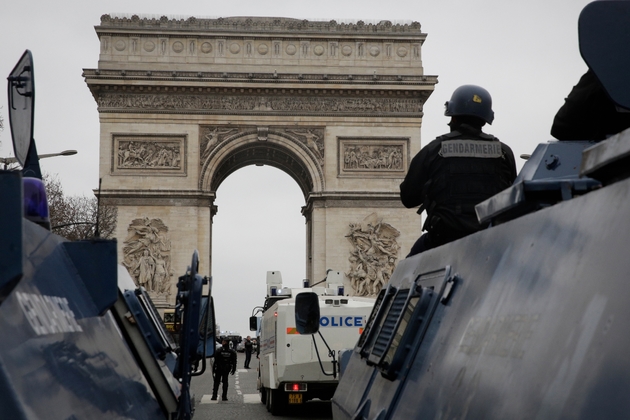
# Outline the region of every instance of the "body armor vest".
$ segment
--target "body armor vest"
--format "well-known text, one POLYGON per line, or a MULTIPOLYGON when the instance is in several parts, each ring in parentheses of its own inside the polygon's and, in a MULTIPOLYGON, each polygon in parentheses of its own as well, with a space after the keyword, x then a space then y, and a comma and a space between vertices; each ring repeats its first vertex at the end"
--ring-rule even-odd
POLYGON ((428 216, 424 228, 428 231, 439 229, 455 232, 461 232, 462 236, 477 231, 483 227, 478 222, 474 208, 479 203, 496 194, 511 185, 509 166, 504 157, 500 142, 493 136, 483 133, 473 138, 467 137, 456 131, 437 138, 442 141, 440 151, 433 164, 434 171, 430 181, 424 186, 425 190, 427 212, 428 216))

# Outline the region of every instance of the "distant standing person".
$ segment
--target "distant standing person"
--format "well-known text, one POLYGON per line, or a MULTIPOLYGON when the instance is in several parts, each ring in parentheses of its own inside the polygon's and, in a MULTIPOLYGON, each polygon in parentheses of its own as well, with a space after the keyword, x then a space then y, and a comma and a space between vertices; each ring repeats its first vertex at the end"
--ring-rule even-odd
POLYGON ((245 340, 244 345, 245 357, 244 368, 249 369, 250 369, 250 365, 251 357, 253 349, 253 344, 250 336, 247 336, 245 340))
POLYGON ((219 385, 222 381, 223 384, 222 393, 222 400, 227 402, 228 382, 228 375, 230 374, 234 375, 237 364, 237 355, 235 351, 229 347, 229 340, 224 338, 222 341, 222 347, 218 349, 219 351, 215 353, 213 369, 213 377, 214 381, 213 388, 212 400, 217 400, 217 396, 219 385))
POLYGON ((486 123, 491 124, 494 118, 491 95, 484 88, 473 85, 464 85, 454 91, 450 100, 446 103, 445 115, 451 117, 449 124, 451 132, 437 138, 424 147, 412 160, 408 173, 400 186, 400 195, 402 203, 408 208, 421 206, 419 212, 426 209, 427 217, 422 229, 427 232, 421 236, 412 247, 408 257, 463 237, 486 227, 479 224, 475 211, 475 205, 487 199, 510 186, 516 177, 516 166, 512 150, 493 136, 482 132, 482 128, 486 123))

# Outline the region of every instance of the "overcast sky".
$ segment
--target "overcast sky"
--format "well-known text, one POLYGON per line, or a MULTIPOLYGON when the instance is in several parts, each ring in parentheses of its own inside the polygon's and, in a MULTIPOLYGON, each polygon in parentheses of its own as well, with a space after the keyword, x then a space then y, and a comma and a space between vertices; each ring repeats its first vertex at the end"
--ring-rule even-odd
MULTIPOLYGON (((101 1, 57 0, 35 0, 28 2, 5 1, 0 10, 0 75, 5 79, 25 49, 31 49, 34 58, 36 101, 34 137, 40 154, 76 148, 78 155, 40 160, 43 171, 58 175, 68 195, 89 195, 98 185, 98 157, 99 125, 96 104, 82 78, 82 68, 97 68, 99 45, 94 29, 103 14, 132 14, 184 18, 191 17, 267 16, 346 21, 418 21, 428 35, 422 53, 425 74, 439 76, 439 83, 423 109, 425 113, 421 135, 424 144, 447 131, 443 105, 455 88, 463 84, 479 84, 492 94, 496 121, 485 129, 512 147, 516 156, 532 152, 537 144, 551 139, 549 132, 553 116, 586 68, 578 50, 577 21, 580 11, 590 1, 578 0, 530 0, 521 2, 501 0, 319 0, 315 1, 255 0, 217 2, 180 0, 117 0, 101 1)), ((217 318, 222 329, 236 330, 247 336, 247 319, 253 307, 263 303, 266 270, 281 270, 286 286, 299 286, 305 271, 305 224, 299 211, 305 200, 291 177, 276 169, 266 166, 244 168, 231 175, 219 188, 217 196, 218 213, 214 220, 213 257, 214 296, 217 301, 217 318)), ((0 157, 13 156, 7 113, 6 88, 0 88, 0 112, 7 126, 0 136, 0 157)), ((177 276, 182 274, 186 267, 175 267, 177 276)), ((409 217, 419 217, 410 209, 409 217)), ((524 162, 517 158, 519 169, 524 162)))

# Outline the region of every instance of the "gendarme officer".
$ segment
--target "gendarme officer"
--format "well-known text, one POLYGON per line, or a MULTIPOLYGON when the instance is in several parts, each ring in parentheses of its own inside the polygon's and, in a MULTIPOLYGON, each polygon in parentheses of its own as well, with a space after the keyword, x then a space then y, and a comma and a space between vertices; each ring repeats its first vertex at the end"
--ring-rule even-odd
POLYGON ((234 376, 237 364, 237 355, 235 350, 229 348, 229 342, 226 338, 222 340, 222 345, 215 354, 213 368, 213 377, 214 381, 213 388, 212 400, 217 400, 217 396, 219 385, 222 381, 223 384, 222 391, 222 400, 227 402, 228 382, 228 376, 230 373, 234 376))
POLYGON ((512 150, 493 136, 482 132, 482 128, 486 123, 491 124, 494 118, 491 95, 484 89, 474 85, 464 85, 454 91, 451 98, 446 104, 445 115, 451 117, 449 124, 451 132, 435 139, 426 146, 413 158, 408 172, 400 187, 401 202, 408 208, 421 206, 419 212, 426 210, 428 215, 422 229, 427 232, 421 236, 413 246, 408 257, 468 235, 486 227, 479 224, 474 206, 510 186, 516 177, 516 167, 512 150))

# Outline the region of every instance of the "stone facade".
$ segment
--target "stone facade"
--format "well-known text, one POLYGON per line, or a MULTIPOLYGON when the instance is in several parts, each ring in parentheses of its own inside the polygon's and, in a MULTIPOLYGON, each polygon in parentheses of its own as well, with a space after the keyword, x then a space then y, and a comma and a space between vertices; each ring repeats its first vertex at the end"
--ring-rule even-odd
POLYGON ((376 24, 325 22, 281 18, 157 19, 103 15, 96 30, 101 46, 98 68, 84 70, 84 78, 97 103, 101 123, 100 156, 101 196, 104 202, 118 207, 119 256, 137 282, 152 290, 155 297, 172 303, 177 275, 184 272, 194 249, 199 249, 202 273, 211 273, 212 255, 211 244, 215 194, 222 181, 238 168, 253 164, 267 164, 282 169, 294 178, 304 194, 307 238, 305 277, 314 281, 323 278, 328 268, 346 272, 346 292, 371 296, 388 278, 394 266, 420 234, 420 222, 399 203, 398 188, 412 156, 419 150, 423 106, 437 82, 437 77, 424 75, 420 50, 426 36, 417 22, 396 25, 384 20, 376 24))

